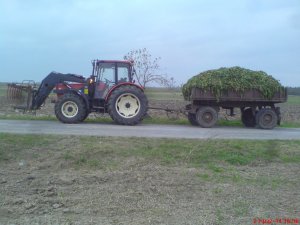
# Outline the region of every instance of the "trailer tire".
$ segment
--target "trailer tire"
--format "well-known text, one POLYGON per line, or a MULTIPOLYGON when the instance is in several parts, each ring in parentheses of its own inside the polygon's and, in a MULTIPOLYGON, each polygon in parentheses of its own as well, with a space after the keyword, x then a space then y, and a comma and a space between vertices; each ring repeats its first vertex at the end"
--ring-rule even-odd
POLYGON ((282 116, 281 117, 280 107, 276 107, 275 110, 276 113, 278 118, 277 122, 278 123, 276 124, 280 126, 281 122, 282 116))
POLYGON ((272 129, 276 126, 278 121, 278 117, 276 113, 273 109, 265 108, 264 109, 260 109, 256 115, 256 122, 259 128, 264 129, 272 129))
POLYGON ((124 125, 135 125, 139 123, 143 120, 147 113, 148 107, 148 101, 145 94, 142 91, 142 90, 134 86, 128 85, 124 85, 114 90, 108 100, 108 104, 107 106, 109 114, 114 121, 119 124, 124 125))
POLYGON ((203 106, 199 108, 196 114, 196 119, 198 123, 200 126, 205 128, 209 128, 213 127, 216 123, 218 119, 218 113, 215 108, 208 106, 203 106))
POLYGON ((195 126, 199 126, 198 121, 197 123, 196 115, 192 113, 188 113, 187 117, 190 123, 195 126))
POLYGON ((248 109, 241 110, 241 117, 242 123, 243 123, 245 127, 254 127, 256 126, 256 122, 255 115, 253 115, 252 108, 246 108, 248 109))
POLYGON ((83 99, 79 96, 75 94, 69 93, 63 95, 63 96, 59 98, 55 105, 55 114, 58 120, 64 123, 77 123, 82 121, 86 118, 84 118, 87 114, 86 104, 85 103, 83 99))

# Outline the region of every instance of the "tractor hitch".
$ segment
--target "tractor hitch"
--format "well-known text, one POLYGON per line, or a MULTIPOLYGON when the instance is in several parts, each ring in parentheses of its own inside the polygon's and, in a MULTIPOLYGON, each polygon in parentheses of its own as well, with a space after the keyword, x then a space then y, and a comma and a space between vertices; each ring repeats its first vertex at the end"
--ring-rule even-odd
POLYGON ((179 119, 181 114, 186 116, 187 114, 187 110, 183 109, 184 108, 175 109, 171 109, 167 107, 166 108, 158 107, 150 107, 152 106, 148 107, 148 109, 154 110, 158 110, 165 111, 166 114, 169 119, 179 119))

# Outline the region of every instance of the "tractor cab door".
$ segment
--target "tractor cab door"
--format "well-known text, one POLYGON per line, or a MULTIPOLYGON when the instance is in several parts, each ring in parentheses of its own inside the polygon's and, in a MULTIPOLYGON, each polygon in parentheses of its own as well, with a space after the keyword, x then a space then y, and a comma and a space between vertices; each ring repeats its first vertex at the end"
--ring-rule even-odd
POLYGON ((104 99, 107 94, 112 87, 116 84, 115 80, 116 76, 116 67, 115 63, 102 63, 97 66, 97 72, 96 70, 97 76, 95 89, 94 98, 99 99, 104 99))

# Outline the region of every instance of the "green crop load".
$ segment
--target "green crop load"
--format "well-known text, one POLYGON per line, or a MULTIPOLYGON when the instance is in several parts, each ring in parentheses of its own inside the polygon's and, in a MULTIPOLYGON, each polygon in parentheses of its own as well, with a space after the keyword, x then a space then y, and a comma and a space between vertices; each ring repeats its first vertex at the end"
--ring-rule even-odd
POLYGON ((183 85, 182 92, 185 99, 189 100, 191 93, 192 88, 199 88, 205 91, 210 91, 215 95, 217 99, 221 96, 224 91, 232 90, 238 92, 242 94, 247 90, 255 89, 259 91, 265 99, 271 99, 274 95, 274 93, 282 89, 283 89, 282 85, 275 79, 270 75, 262 71, 254 71, 246 69, 239 67, 231 67, 229 68, 222 68, 214 70, 209 70, 201 73, 189 79, 187 83, 183 85))

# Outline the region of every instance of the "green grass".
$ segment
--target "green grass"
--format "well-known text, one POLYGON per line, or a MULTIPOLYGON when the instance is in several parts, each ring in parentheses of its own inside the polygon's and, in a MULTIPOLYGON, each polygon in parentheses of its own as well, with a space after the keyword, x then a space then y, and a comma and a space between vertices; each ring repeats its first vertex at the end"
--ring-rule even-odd
POLYGON ((295 96, 289 95, 288 98, 288 100, 286 104, 291 105, 300 105, 300 96, 295 96))
MULTIPOLYGON (((284 185, 294 185, 293 180, 278 176, 254 175, 248 176, 244 176, 245 168, 251 167, 252 168, 266 166, 271 163, 282 164, 300 164, 300 141, 287 141, 271 140, 267 141, 247 140, 190 140, 182 139, 178 140, 146 138, 125 138, 103 137, 62 136, 54 135, 24 135, 0 133, 0 164, 12 163, 15 164, 23 161, 30 164, 32 160, 37 161, 50 160, 53 165, 63 165, 67 168, 90 170, 96 170, 113 171, 122 170, 123 166, 135 167, 135 165, 151 164, 161 165, 165 167, 196 168, 198 172, 193 175, 202 182, 207 182, 215 184, 226 184, 230 183, 236 186, 252 185, 256 187, 267 188, 271 190, 275 190, 284 185)), ((243 215, 247 211, 243 204, 237 203, 234 208, 236 215, 243 215)), ((213 191, 214 195, 223 195, 223 190, 215 186, 213 191)))
POLYGON ((1 146, 0 147, 0 161, 6 161, 15 159, 24 154, 30 149, 37 149, 36 154, 40 155, 43 154, 43 150, 60 150, 62 154, 61 158, 80 166, 85 165, 89 165, 95 167, 109 163, 115 164, 114 159, 121 159, 135 157, 157 162, 167 165, 173 165, 182 164, 193 167, 204 167, 215 173, 222 173, 224 170, 223 166, 233 165, 237 166, 242 165, 248 165, 265 164, 270 162, 293 163, 300 163, 300 150, 299 152, 300 141, 284 141, 274 140, 264 141, 242 140, 188 140, 184 139, 178 140, 142 138, 129 138, 95 137, 65 136, 45 135, 17 135, 0 133, 1 146))
POLYGON ((300 128, 300 122, 298 121, 294 121, 296 122, 282 122, 280 126, 280 127, 289 128, 300 128))
POLYGON ((57 118, 53 115, 48 115, 50 116, 45 115, 41 116, 40 115, 38 116, 30 114, 25 114, 19 113, 21 114, 14 114, 4 115, 0 115, 0 119, 17 120, 47 120, 52 121, 56 120, 57 122, 57 118))
MULTIPOLYGON (((24 150, 34 148, 41 148, 46 146, 47 145, 51 145, 52 138, 49 138, 45 135, 38 136, 32 135, 9 135, 1 133, 0 134, 0 143, 1 141, 0 150, 0 161, 5 161, 13 159, 17 159, 23 152, 24 150)), ((35 153, 34 155, 30 155, 36 157, 35 153)))

